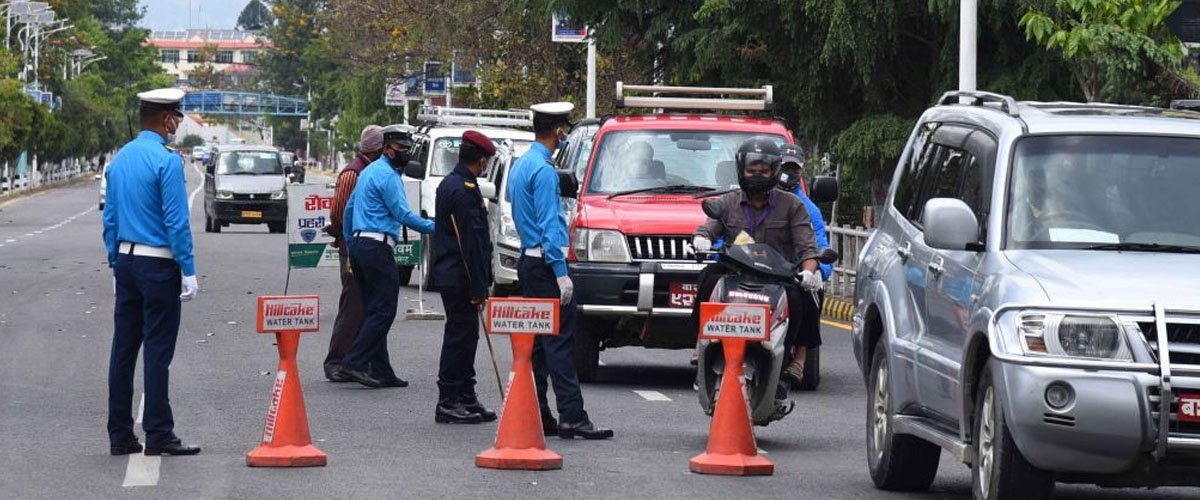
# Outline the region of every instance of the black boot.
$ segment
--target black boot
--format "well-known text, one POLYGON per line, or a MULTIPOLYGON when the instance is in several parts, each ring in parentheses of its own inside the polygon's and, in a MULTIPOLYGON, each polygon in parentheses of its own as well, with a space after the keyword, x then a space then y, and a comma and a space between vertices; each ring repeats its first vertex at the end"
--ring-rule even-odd
POLYGON ((435 422, 440 423, 474 424, 483 422, 484 420, 481 414, 468 410, 457 397, 446 397, 440 399, 435 410, 435 422))
POLYGON ((541 419, 545 436, 554 436, 558 435, 558 422, 549 409, 543 408, 541 411, 541 419))
POLYGON ((497 414, 493 411, 489 410, 480 403, 477 396, 474 392, 470 392, 463 395, 461 401, 462 405, 467 411, 480 414, 484 422, 492 422, 497 420, 497 414))
POLYGON ((563 439, 572 439, 577 436, 590 440, 608 439, 614 437, 614 432, 609 429, 598 428, 592 423, 585 412, 579 422, 564 422, 559 425, 558 430, 559 437, 563 439))

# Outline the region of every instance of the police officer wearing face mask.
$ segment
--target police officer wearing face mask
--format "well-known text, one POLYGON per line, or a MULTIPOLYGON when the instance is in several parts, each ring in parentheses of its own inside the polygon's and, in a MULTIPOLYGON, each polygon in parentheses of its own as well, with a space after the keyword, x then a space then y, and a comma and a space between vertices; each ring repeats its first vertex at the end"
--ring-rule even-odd
POLYGON ((109 168, 105 206, 103 212, 103 238, 114 277, 115 299, 115 324, 109 370, 108 431, 112 456, 142 452, 143 448, 134 433, 132 412, 133 380, 139 349, 143 350, 145 405, 143 427, 146 434, 145 455, 195 455, 201 448, 182 444, 173 432, 174 422, 168 395, 169 367, 174 354, 181 317, 181 302, 194 298, 199 287, 196 279, 188 203, 181 155, 167 147, 183 118, 179 103, 186 93, 172 88, 139 93, 141 133, 115 155, 109 168))
MULTIPOLYGON (((716 198, 719 218, 710 218, 696 229, 692 245, 697 252, 711 252, 713 240, 723 239, 727 246, 735 241, 740 233, 744 232, 757 242, 770 245, 792 261, 801 263, 801 270, 797 278, 801 288, 807 291, 820 291, 822 283, 818 270, 818 252, 810 214, 798 197, 776 188, 780 178, 782 154, 773 137, 751 137, 741 145, 735 156, 740 189, 716 198)), ((801 328, 802 321, 791 321, 786 344, 797 349, 797 358, 802 365, 809 349, 820 345, 819 328, 814 332, 801 328)), ((719 262, 706 267, 700 274, 698 294, 702 298, 709 297, 719 278, 728 270, 719 262)), ((794 288, 788 290, 789 311, 804 311, 803 300, 813 300, 794 288)), ((699 304, 705 300, 696 300, 692 319, 698 324, 699 304)))
POLYGON ((425 234, 434 233, 434 222, 421 217, 410 210, 400 174, 409 161, 413 141, 406 126, 394 125, 385 128, 383 155, 364 169, 358 179, 343 216, 344 233, 353 273, 361 291, 364 317, 362 324, 350 349, 343 358, 335 378, 343 378, 370 387, 406 387, 408 382, 397 377, 390 363, 387 347, 387 334, 395 319, 400 285, 399 272, 394 259, 393 248, 399 241, 399 233, 402 225, 425 234))
MULTIPOLYGON (((818 250, 823 250, 829 247, 825 222, 820 209, 808 196, 803 182, 804 162, 804 151, 798 146, 789 144, 781 148, 782 159, 779 186, 782 190, 792 193, 803 203, 811 219, 818 250)), ((801 317, 805 333, 800 334, 800 338, 811 338, 814 334, 819 336, 821 308, 818 303, 811 300, 801 300, 804 307, 801 317)), ((785 369, 784 375, 789 378, 794 386, 798 386, 803 380, 803 372, 808 349, 798 349, 795 358, 785 369)), ((833 264, 821 263, 819 269, 822 282, 828 281, 832 275, 833 264)), ((818 298, 821 304, 824 299, 824 291, 819 291, 818 298)))

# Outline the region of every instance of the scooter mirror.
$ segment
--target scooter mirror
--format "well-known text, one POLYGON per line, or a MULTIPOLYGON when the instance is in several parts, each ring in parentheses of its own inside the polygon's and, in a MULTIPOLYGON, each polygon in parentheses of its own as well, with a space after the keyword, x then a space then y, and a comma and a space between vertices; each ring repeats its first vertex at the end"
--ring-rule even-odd
POLYGON ((715 219, 719 219, 720 217, 719 209, 717 200, 713 199, 707 199, 702 202, 702 209, 706 216, 715 219))
POLYGON ((818 255, 819 262, 826 264, 831 264, 836 262, 840 259, 840 254, 835 250, 831 248, 827 248, 818 255))

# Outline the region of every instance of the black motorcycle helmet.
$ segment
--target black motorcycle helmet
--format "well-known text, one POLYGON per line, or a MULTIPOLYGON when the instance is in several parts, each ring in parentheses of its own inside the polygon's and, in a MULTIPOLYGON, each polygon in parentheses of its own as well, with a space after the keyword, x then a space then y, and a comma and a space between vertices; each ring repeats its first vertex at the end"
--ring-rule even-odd
POLYGON ((776 186, 779 180, 781 163, 782 158, 780 149, 773 138, 762 136, 756 136, 745 141, 739 148, 735 156, 737 166, 738 182, 742 190, 751 195, 762 195, 767 193, 776 186), (747 167, 759 163, 765 163, 769 168, 769 176, 746 176, 747 167))
POLYGON ((791 192, 795 190, 800 185, 803 174, 804 166, 804 154, 803 149, 796 145, 789 144, 781 147, 781 172, 779 180, 779 187, 784 190, 791 192))

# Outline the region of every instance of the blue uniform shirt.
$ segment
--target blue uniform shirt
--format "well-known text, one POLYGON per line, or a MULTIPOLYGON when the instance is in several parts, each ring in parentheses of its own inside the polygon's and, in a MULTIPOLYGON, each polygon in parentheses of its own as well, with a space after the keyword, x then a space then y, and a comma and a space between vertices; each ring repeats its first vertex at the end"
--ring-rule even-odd
POLYGON ((119 243, 126 242, 158 247, 169 247, 184 276, 195 276, 193 244, 190 226, 190 217, 182 159, 179 154, 167 148, 165 139, 155 132, 144 130, 114 156, 108 168, 103 223, 103 235, 110 267, 115 265, 119 243))
MULTIPOLYGON (((803 202, 809 213, 815 235, 817 247, 819 251, 826 249, 829 245, 826 228, 822 213, 817 205, 805 194, 799 185, 792 192, 803 202)), ((819 268, 823 280, 827 281, 831 276, 833 269, 833 264, 820 263, 819 268)))
POLYGON ((352 240, 356 232, 375 232, 389 235, 395 241, 400 241, 399 233, 401 224, 426 234, 431 234, 434 230, 434 222, 423 218, 410 210, 404 189, 401 175, 393 169, 386 156, 382 156, 361 171, 345 210, 343 219, 344 225, 343 234, 346 242, 352 240))
POLYGON ((551 163, 551 151, 538 142, 534 142, 530 149, 517 160, 512 167, 508 190, 508 195, 512 204, 513 218, 523 249, 541 248, 545 261, 551 266, 556 277, 566 276, 568 271, 563 249, 568 245, 567 224, 560 202, 560 190, 558 176, 551 163))

